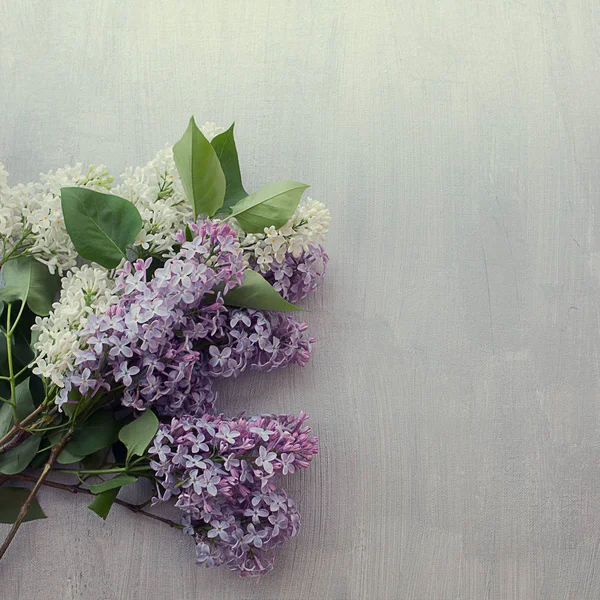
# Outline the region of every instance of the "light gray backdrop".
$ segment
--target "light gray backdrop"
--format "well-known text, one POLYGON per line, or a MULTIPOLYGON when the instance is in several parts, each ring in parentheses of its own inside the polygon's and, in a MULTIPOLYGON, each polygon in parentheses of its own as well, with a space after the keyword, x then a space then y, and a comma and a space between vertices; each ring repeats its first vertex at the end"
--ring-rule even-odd
POLYGON ((44 490, 41 499, 49 520, 25 525, 0 568, 3 599, 97 600, 223 599, 591 600, 600 597, 599 275, 598 212, 600 141, 600 6, 596 0, 267 1, 0 1, 0 156, 17 182, 34 179, 39 172, 77 161, 105 163, 117 173, 130 164, 142 164, 167 142, 178 139, 191 115, 226 125, 236 119, 243 173, 250 189, 283 177, 310 182, 312 194, 332 207, 333 225, 328 245, 332 261, 326 284, 309 302, 308 322, 318 340, 311 365, 243 379, 223 388, 223 407, 229 411, 308 411, 322 450, 313 468, 288 480, 304 517, 303 533, 280 553, 276 570, 258 583, 194 567, 191 542, 179 534, 117 508, 105 524, 86 509, 86 500, 44 490))

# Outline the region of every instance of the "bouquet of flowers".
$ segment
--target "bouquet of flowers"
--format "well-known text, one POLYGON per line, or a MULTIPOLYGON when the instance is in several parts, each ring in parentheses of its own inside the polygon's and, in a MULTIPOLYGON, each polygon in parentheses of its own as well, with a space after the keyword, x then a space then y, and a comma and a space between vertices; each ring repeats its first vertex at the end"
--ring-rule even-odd
POLYGON ((93 496, 89 508, 105 519, 114 503, 177 528, 194 539, 198 563, 210 567, 224 565, 243 576, 261 575, 273 568, 275 548, 298 533, 301 519, 295 504, 280 486, 282 477, 309 466, 317 450, 317 441, 306 424, 306 414, 228 417, 218 412, 218 379, 236 377, 247 369, 267 371, 291 364, 303 365, 309 360, 313 342, 306 325, 289 315, 321 283, 328 259, 322 246, 329 222, 329 212, 321 202, 302 197, 307 186, 294 181, 274 182, 248 195, 243 187, 232 125, 226 132, 209 122, 199 129, 192 118, 182 139, 141 168, 128 169, 116 184, 104 167, 66 167, 42 176, 40 183, 8 187, 5 168, 0 164, 0 261, 4 283, 0 295, 0 522, 13 524, 0 551, 0 560, 23 521, 45 517, 36 496, 43 485, 93 496), (135 505, 118 498, 121 489, 143 478, 151 482, 152 491, 145 502, 135 505), (171 502, 181 515, 177 522, 155 513, 153 505, 171 502), (32 482, 32 487, 15 487, 13 482, 32 482))

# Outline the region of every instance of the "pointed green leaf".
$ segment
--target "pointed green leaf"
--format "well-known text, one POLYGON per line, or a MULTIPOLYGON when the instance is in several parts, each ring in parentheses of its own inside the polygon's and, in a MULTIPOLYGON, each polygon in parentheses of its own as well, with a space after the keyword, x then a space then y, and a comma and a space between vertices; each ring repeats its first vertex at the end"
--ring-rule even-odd
POLYGON ((33 435, 31 435, 17 446, 0 456, 0 473, 11 475, 19 473, 27 468, 37 453, 41 442, 41 437, 33 435))
POLYGON ((263 310, 286 311, 299 311, 303 310, 288 302, 257 272, 250 270, 245 270, 245 278, 241 286, 236 287, 227 293, 224 299, 226 305, 263 310))
POLYGON ((100 193, 86 188, 69 187, 61 189, 61 201, 66 228, 77 251, 83 258, 97 263, 107 268, 115 268, 126 255, 126 249, 133 244, 142 227, 142 219, 136 207, 129 201, 116 195, 100 193))
POLYGON ((121 429, 119 433, 119 440, 127 447, 128 457, 134 455, 141 456, 152 441, 158 429, 159 423, 158 419, 150 409, 146 409, 139 417, 121 429))
POLYGON ((48 315, 58 289, 59 279, 57 274, 52 275, 46 266, 31 257, 20 257, 6 263, 2 270, 2 276, 6 284, 0 291, 0 299, 6 302, 25 301, 32 312, 42 317, 48 315))
POLYGON ((236 203, 231 210, 231 217, 235 217, 242 229, 247 233, 255 233, 262 232, 264 228, 272 226, 279 229, 289 220, 294 213, 304 192, 309 186, 293 181, 282 181, 267 185, 236 203))
POLYGON ((120 475, 111 479, 90 487, 90 491, 95 494, 100 494, 113 489, 122 487, 136 482, 138 478, 128 475, 120 475))
MULTIPOLYGON (((11 524, 15 522, 18 516, 20 510, 30 494, 30 490, 25 488, 11 487, 2 487, 0 490, 0 523, 7 523, 11 524)), ((42 510, 36 498, 31 503, 23 522, 47 518, 42 510)))
MULTIPOLYGON (((74 462, 78 462, 84 457, 104 448, 111 446, 118 439, 119 425, 115 420, 111 411, 101 410, 94 414, 82 424, 82 426, 76 430, 72 438, 66 445, 57 458, 57 462, 61 464, 70 464, 74 462)), ((61 438, 59 433, 55 439, 53 436, 53 441, 61 438)))
POLYGON ((214 137, 211 143, 218 157, 226 179, 226 186, 224 202, 218 213, 225 212, 232 206, 241 199, 249 195, 244 189, 242 182, 237 150, 234 137, 234 123, 230 128, 224 132, 214 137))
POLYGON ((175 144, 173 148, 174 159, 187 197, 193 208, 195 220, 201 213, 212 217, 221 207, 225 196, 226 182, 224 173, 214 148, 201 132, 192 117, 186 131, 180 141, 175 144))
POLYGON ((96 496, 94 500, 87 506, 90 509, 103 519, 106 519, 115 500, 119 492, 120 488, 117 487, 106 491, 96 496))

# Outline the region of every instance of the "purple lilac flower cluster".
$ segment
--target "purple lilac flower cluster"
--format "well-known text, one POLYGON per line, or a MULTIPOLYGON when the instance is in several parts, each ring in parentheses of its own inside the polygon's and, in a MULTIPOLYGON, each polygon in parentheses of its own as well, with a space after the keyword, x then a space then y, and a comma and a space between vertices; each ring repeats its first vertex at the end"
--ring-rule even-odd
POLYGON ((250 309, 229 309, 227 324, 221 331, 216 343, 209 350, 210 357, 207 370, 212 377, 226 377, 239 374, 248 367, 254 370, 267 371, 293 363, 304 366, 309 359, 314 338, 307 334, 307 326, 279 312, 266 312, 250 309))
POLYGON ((150 464, 163 491, 155 502, 175 497, 177 507, 185 513, 183 520, 184 530, 195 537, 198 563, 210 567, 224 565, 244 576, 265 574, 272 569, 274 562, 273 549, 299 532, 300 516, 293 502, 283 490, 277 488, 276 483, 281 476, 308 467, 317 450, 317 440, 305 424, 306 415, 302 412, 298 417, 283 415, 266 415, 234 419, 206 414, 201 418, 186 417, 173 419, 170 425, 161 425, 149 454, 155 457, 150 464))
MULTIPOLYGON (((328 256, 324 249, 321 245, 311 245, 297 257, 291 252, 286 253, 283 263, 273 261, 269 266, 269 270, 263 274, 269 283, 288 301, 294 303, 304 298, 314 291, 322 281, 328 262, 328 256)), ((255 266, 253 268, 260 269, 255 266)))
POLYGON ((75 389, 82 395, 95 395, 100 388, 109 389, 114 381, 123 386, 122 404, 140 410, 150 405, 161 415, 201 414, 212 410, 216 396, 213 387, 215 378, 236 376, 247 368, 269 370, 291 363, 305 364, 309 358, 313 339, 306 333, 306 325, 279 313, 267 313, 246 309, 230 309, 224 305, 223 295, 244 280, 242 254, 236 234, 227 224, 208 220, 188 225, 193 238, 187 242, 183 231, 177 234, 182 249, 150 278, 151 259, 136 261, 133 266, 128 263, 118 274, 117 285, 120 301, 104 314, 90 317, 82 334, 88 337, 87 348, 76 352, 76 371, 68 373, 58 402, 67 402, 70 390, 75 389))

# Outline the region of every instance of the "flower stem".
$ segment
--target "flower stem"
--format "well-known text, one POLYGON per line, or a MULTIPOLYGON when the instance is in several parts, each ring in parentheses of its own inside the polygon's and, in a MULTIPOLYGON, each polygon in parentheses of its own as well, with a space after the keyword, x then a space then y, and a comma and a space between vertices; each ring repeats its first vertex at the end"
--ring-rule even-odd
POLYGON ((59 454, 75 430, 71 427, 67 433, 53 449, 48 460, 45 464, 40 475, 22 507, 19 512, 17 518, 7 536, 0 549, 0 560, 2 559, 10 544, 14 538, 39 490, 51 469, 59 454))
MULTIPOLYGON (((119 505, 122 506, 135 513, 140 514, 149 518, 166 524, 173 528, 182 529, 181 525, 173 521, 143 510, 145 506, 148 506, 149 501, 139 504, 135 504, 124 501, 117 498, 114 502, 119 505)), ((95 495, 88 489, 84 488, 79 485, 71 485, 45 480, 42 485, 74 494, 83 493, 91 496, 95 495)), ((37 482, 36 477, 19 474, 10 476, 9 478, 30 482, 37 482)))
POLYGON ((27 229, 24 233, 20 239, 15 243, 9 252, 0 257, 0 268, 5 264, 12 258, 18 258, 20 255, 13 257, 16 252, 21 249, 21 245, 25 240, 31 233, 31 229, 27 229))
POLYGON ((13 426, 0 440, 0 448, 4 444, 14 435, 21 429, 26 425, 41 412, 47 407, 43 404, 38 407, 29 415, 18 424, 13 425, 13 426))
POLYGON ((20 428, 18 428, 12 438, 5 443, 4 445, 0 446, 0 456, 17 447, 28 438, 30 437, 30 433, 20 428))
POLYGON ((138 471, 148 471, 152 470, 151 467, 134 467, 136 468, 118 467, 120 468, 100 469, 56 469, 57 472, 80 475, 80 474, 91 475, 97 475, 117 473, 134 473, 138 471))
POLYGON ((25 300, 21 300, 21 306, 18 313, 16 318, 10 329, 7 332, 8 335, 12 336, 16 328, 25 308, 26 304, 25 300))
POLYGON ((45 427, 39 430, 38 427, 52 422, 53 415, 57 412, 56 407, 52 407, 48 412, 30 426, 27 426, 31 420, 42 412, 44 408, 48 408, 44 403, 18 424, 13 426, 9 432, 0 441, 0 455, 4 454, 20 444, 31 435, 39 431, 44 432, 54 428, 55 427, 45 427))
POLYGON ((12 342, 13 330, 11 324, 12 303, 9 303, 7 309, 7 319, 6 330, 4 334, 6 339, 7 358, 9 373, 10 397, 10 403, 13 410, 14 422, 15 426, 19 426, 19 421, 16 406, 16 388, 12 352, 12 342))

